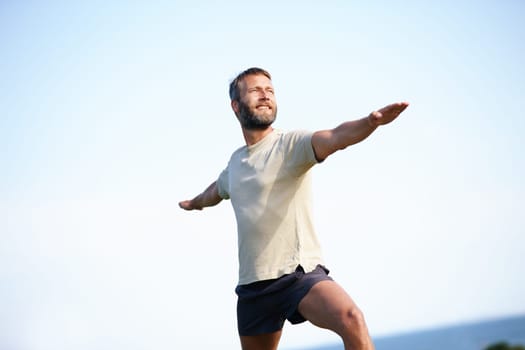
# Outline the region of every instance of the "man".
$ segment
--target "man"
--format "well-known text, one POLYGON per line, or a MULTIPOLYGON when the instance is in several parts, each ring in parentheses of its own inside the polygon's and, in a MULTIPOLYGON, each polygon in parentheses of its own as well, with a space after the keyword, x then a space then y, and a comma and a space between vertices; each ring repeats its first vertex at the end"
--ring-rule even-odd
POLYGON ((362 119, 346 122, 333 129, 314 132, 284 132, 273 129, 272 124, 276 118, 277 108, 271 77, 267 71, 259 68, 250 68, 237 76, 230 84, 231 107, 240 123, 246 145, 233 152, 227 167, 211 185, 193 199, 179 202, 179 206, 186 210, 198 210, 215 205, 225 199, 231 199, 237 221, 239 253, 239 283, 236 289, 238 297, 237 314, 240 339, 243 350, 270 350, 277 349, 285 319, 295 324, 308 320, 316 326, 332 330, 341 336, 345 349, 362 350, 374 349, 362 313, 347 293, 328 276, 328 271, 323 265, 320 249, 311 219, 310 196, 310 169, 335 152, 366 139, 378 126, 392 122, 409 104, 405 102, 391 104, 362 119))

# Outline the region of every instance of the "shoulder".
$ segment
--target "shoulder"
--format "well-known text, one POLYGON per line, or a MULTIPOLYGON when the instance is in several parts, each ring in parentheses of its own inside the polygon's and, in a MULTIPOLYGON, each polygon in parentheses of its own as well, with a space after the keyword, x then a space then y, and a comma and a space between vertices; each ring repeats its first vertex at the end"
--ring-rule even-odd
POLYGON ((248 146, 245 145, 241 146, 234 151, 232 153, 230 157, 230 163, 231 161, 231 160, 242 156, 247 153, 247 147, 248 146))
POLYGON ((302 167, 305 165, 310 166, 317 163, 312 144, 312 137, 314 132, 306 130, 295 130, 283 133, 281 140, 281 149, 290 163, 292 165, 302 167))
POLYGON ((298 140, 306 138, 310 138, 313 134, 313 132, 308 130, 293 130, 291 131, 283 131, 283 136, 289 139, 294 140, 298 140))
POLYGON ((292 147, 297 145, 304 144, 308 145, 311 144, 311 140, 312 138, 313 132, 306 130, 292 130, 294 131, 289 131, 283 132, 280 138, 284 144, 292 147))

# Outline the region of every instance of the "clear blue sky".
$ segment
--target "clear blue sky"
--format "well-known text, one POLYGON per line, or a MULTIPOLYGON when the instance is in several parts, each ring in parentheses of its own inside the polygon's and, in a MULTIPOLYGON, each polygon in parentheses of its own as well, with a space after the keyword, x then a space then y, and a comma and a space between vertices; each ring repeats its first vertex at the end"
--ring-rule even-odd
MULTIPOLYGON (((366 141, 339 153, 313 170, 316 224, 329 269, 365 312, 372 335, 376 335, 525 312, 525 161, 524 157, 525 107, 525 4, 520 1, 444 1, 429 3, 414 1, 281 1, 251 2, 177 1, 1 2, 0 7, 0 194, 0 348, 14 350, 235 348, 238 343, 235 324, 236 242, 234 215, 228 202, 199 213, 182 212, 176 202, 194 196, 217 178, 233 150, 244 142, 228 101, 227 84, 240 70, 258 65, 272 72, 279 109, 276 128, 321 130, 364 115, 389 103, 405 99, 412 104, 397 122, 380 129, 366 141)), ((282 340, 283 349, 338 341, 334 335, 307 324, 286 328, 282 340)))

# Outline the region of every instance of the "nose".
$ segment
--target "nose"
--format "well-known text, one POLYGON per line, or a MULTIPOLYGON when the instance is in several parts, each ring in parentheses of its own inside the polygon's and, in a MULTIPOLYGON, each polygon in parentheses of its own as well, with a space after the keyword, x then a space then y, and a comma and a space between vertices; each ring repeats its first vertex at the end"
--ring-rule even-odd
POLYGON ((269 97, 270 93, 264 90, 261 90, 260 95, 259 93, 259 98, 262 100, 267 100, 271 99, 269 97))

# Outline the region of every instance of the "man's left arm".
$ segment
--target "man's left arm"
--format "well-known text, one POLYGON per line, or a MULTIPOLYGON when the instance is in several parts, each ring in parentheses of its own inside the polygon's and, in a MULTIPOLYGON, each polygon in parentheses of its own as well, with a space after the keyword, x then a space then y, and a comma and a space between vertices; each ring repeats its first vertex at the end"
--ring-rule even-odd
POLYGON ((357 120, 349 121, 342 124, 333 129, 317 131, 312 136, 312 146, 316 157, 318 161, 322 161, 335 152, 362 141, 368 137, 378 126, 388 124, 397 118, 408 106, 407 101, 391 104, 371 113, 367 117, 357 120))

